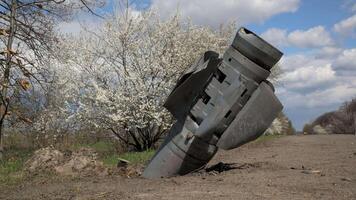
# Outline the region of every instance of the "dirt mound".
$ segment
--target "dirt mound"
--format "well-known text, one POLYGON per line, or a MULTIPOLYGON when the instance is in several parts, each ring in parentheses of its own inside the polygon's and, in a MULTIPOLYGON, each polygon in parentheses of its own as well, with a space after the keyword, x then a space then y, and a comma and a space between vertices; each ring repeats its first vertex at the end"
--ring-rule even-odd
POLYGON ((65 175, 104 175, 102 176, 108 175, 108 170, 98 158, 97 154, 93 149, 87 148, 82 148, 77 151, 73 152, 63 165, 57 166, 55 167, 55 171, 60 174, 65 175))
POLYGON ((81 176, 92 175, 100 176, 103 175, 108 175, 108 170, 98 158, 97 153, 93 149, 87 148, 82 148, 76 151, 63 153, 55 149, 51 148, 42 148, 44 149, 37 150, 31 158, 26 162, 25 167, 26 170, 31 173, 48 172, 54 172, 63 175, 81 176))
POLYGON ((49 147, 47 148, 43 148, 38 150, 34 152, 34 154, 25 164, 25 166, 26 170, 32 173, 42 171, 52 171, 55 167, 60 165, 64 162, 65 158, 63 153, 55 149, 49 147))

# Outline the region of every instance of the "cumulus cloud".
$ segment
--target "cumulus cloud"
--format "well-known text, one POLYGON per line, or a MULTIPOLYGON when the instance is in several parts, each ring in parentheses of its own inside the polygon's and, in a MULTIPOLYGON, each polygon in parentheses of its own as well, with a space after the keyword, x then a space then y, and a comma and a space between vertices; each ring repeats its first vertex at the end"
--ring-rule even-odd
POLYGON ((79 21, 73 20, 74 21, 64 22, 59 23, 57 27, 60 32, 62 33, 69 34, 76 34, 83 30, 83 26, 82 25, 79 21))
POLYGON ((344 36, 350 36, 355 37, 356 35, 356 14, 352 16, 346 19, 345 19, 334 25, 334 31, 344 36))
POLYGON ((194 23, 204 25, 209 25, 216 27, 232 20, 235 20, 241 25, 249 23, 261 23, 275 15, 282 13, 295 12, 299 6, 300 0, 275 0, 271 1, 251 0, 222 0, 218 1, 214 0, 203 0, 205 1, 197 0, 152 0, 152 7, 157 9, 160 13, 162 17, 168 17, 177 11, 178 8, 184 17, 190 17, 194 23))
POLYGON ((335 72, 332 68, 330 63, 325 66, 303 66, 298 68, 293 71, 288 72, 284 74, 284 76, 279 80, 281 81, 288 86, 289 89, 295 89, 313 87, 319 86, 321 84, 329 82, 335 80, 335 72))
POLYGON ((286 56, 282 59, 281 64, 282 68, 287 69, 284 75, 280 80, 282 84, 277 89, 278 95, 282 100, 286 108, 290 109, 301 108, 308 108, 325 107, 327 112, 327 107, 334 107, 356 96, 356 73, 354 73, 356 66, 356 49, 344 49, 333 47, 331 48, 322 48, 310 54, 301 54, 286 56))
MULTIPOLYGON (((293 82, 289 84, 289 83, 280 84, 280 86, 276 88, 277 95, 280 99, 284 105, 286 114, 293 119, 293 124, 299 129, 301 129, 305 123, 311 121, 321 114, 327 112, 337 109, 343 102, 348 101, 352 98, 356 96, 356 76, 340 76, 334 73, 334 77, 332 81, 321 83, 316 83, 320 85, 311 89, 305 88, 301 88, 298 90, 290 89, 294 87, 293 82)), ((309 72, 314 74, 317 72, 309 72)), ((308 81, 307 86, 310 82, 308 81)))
POLYGON ((326 66, 332 62, 328 59, 326 59, 318 58, 312 55, 298 54, 293 54, 295 55, 286 56, 282 57, 280 63, 283 68, 283 70, 287 72, 292 71, 294 71, 301 67, 312 66, 326 66))
POLYGON ((303 48, 313 48, 317 47, 330 46, 334 44, 334 42, 329 33, 323 26, 317 26, 311 28, 307 30, 297 30, 287 33, 287 30, 274 28, 269 29, 265 32, 261 34, 262 38, 263 38, 273 44, 280 47, 285 46, 293 46, 303 48))
POLYGON ((338 55, 334 63, 334 66, 339 69, 346 70, 352 70, 352 71, 356 70, 356 48, 352 49, 344 50, 339 56, 338 55))
POLYGON ((325 29, 323 26, 317 26, 304 31, 298 30, 291 32, 288 36, 288 41, 293 45, 299 47, 317 47, 331 45, 334 43, 330 36, 330 35, 325 29))
MULTIPOLYGON (((100 29, 104 24, 104 20, 87 12, 80 12, 70 21, 64 21, 58 24, 56 28, 60 32, 66 34, 74 34, 72 35, 80 34, 81 31, 89 30, 94 32, 100 29)), ((142 12, 133 7, 129 7, 129 15, 135 18, 137 18, 141 16, 142 12)), ((118 9, 115 14, 114 12, 113 14, 120 15, 122 14, 120 9, 118 9)))
POLYGON ((271 28, 261 34, 261 37, 270 43, 276 46, 280 47, 287 46, 289 43, 287 37, 287 30, 275 28, 271 28))
POLYGON ((86 29, 93 30, 93 29, 97 29, 101 26, 103 21, 99 18, 94 16, 89 13, 82 13, 84 12, 80 13, 70 21, 64 21, 58 24, 57 27, 56 27, 59 32, 66 34, 78 34, 82 31, 86 29))
POLYGON ((343 84, 338 84, 322 90, 316 90, 308 93, 304 93, 286 90, 279 92, 279 96, 281 97, 282 101, 290 108, 296 108, 301 107, 305 108, 326 107, 331 106, 337 104, 342 105, 340 104, 348 100, 349 100, 356 95, 355 85, 343 84))
POLYGON ((317 50, 315 54, 316 58, 316 59, 320 59, 333 58, 336 56, 334 55, 338 55, 344 50, 341 48, 332 46, 328 46, 317 50))

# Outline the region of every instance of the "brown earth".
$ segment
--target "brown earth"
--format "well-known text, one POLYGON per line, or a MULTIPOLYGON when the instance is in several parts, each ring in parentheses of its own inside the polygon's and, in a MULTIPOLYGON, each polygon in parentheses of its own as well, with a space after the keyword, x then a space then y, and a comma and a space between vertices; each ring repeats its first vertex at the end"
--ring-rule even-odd
POLYGON ((76 176, 76 177, 92 175, 93 176, 104 176, 109 174, 107 169, 102 162, 98 161, 98 157, 96 152, 92 149, 88 148, 81 148, 75 151, 71 152, 67 152, 63 153, 55 149, 49 147, 47 148, 43 148, 35 151, 33 156, 25 163, 25 171, 33 175, 41 174, 46 173, 53 173, 62 176, 76 176))
MULTIPOLYGON (((156 180, 148 180, 141 178, 124 178, 120 176, 72 178, 40 178, 26 181, 20 185, 3 188, 0 187, 0 199, 180 199, 184 200, 193 199, 326 199, 356 199, 356 136, 348 135, 314 135, 312 136, 289 136, 263 142, 253 143, 231 151, 222 151, 210 162, 209 166, 221 162, 226 164, 233 163, 235 168, 221 173, 213 172, 200 172, 181 177, 156 180)), ((219 164, 221 170, 228 165, 219 164)))

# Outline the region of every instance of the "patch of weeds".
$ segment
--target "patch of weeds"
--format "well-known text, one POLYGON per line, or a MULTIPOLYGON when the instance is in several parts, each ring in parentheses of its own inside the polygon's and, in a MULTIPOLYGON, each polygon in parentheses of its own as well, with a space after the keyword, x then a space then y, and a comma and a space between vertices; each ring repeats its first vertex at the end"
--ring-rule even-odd
POLYGON ((138 152, 129 152, 119 155, 116 154, 110 155, 104 158, 103 159, 104 164, 108 166, 116 166, 119 158, 127 160, 133 165, 139 164, 143 164, 147 162, 147 161, 151 159, 155 152, 154 150, 146 150, 148 151, 138 152))
POLYGON ((114 144, 109 142, 100 141, 98 142, 97 142, 93 144, 92 144, 88 146, 94 149, 94 150, 100 154, 101 153, 111 153, 116 151, 114 144))
POLYGON ((15 149, 10 150, 6 151, 4 159, 0 161, 0 184, 10 185, 11 184, 15 184, 22 180, 24 176, 23 170, 24 164, 28 158, 32 155, 33 151, 31 150, 15 149))

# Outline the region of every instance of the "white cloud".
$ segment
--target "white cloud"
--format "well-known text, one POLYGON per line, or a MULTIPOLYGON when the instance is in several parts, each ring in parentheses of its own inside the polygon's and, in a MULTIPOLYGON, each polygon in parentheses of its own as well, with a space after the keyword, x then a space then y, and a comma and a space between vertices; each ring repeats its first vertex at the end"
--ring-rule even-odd
POLYGON ((157 9, 164 18, 169 16, 176 12, 179 7, 183 17, 190 17, 194 23, 202 25, 211 25, 215 27, 228 22, 236 20, 239 25, 256 22, 259 23, 263 22, 273 16, 281 13, 294 12, 298 9, 300 0, 275 0, 271 1, 251 0, 222 0, 218 1, 214 0, 168 0, 152 0, 152 7, 157 9))
POLYGON ((287 37, 287 30, 275 28, 270 28, 265 32, 261 34, 262 39, 263 38, 270 43, 276 46, 280 47, 287 46, 289 43, 287 37))
POLYGON ((346 70, 356 70, 356 48, 352 49, 345 50, 338 56, 337 57, 334 63, 335 68, 346 70))
POLYGON ((356 70, 356 49, 323 48, 308 54, 301 54, 286 56, 281 60, 281 65, 286 71, 280 80, 281 84, 277 89, 278 95, 282 100, 286 108, 291 109, 297 108, 304 109, 314 109, 324 107, 326 112, 328 107, 338 105, 345 101, 347 101, 356 96, 356 73, 353 72, 356 70))
POLYGON ((343 50, 342 48, 332 46, 328 46, 317 50, 316 53, 316 58, 318 59, 335 58, 335 55, 339 55, 343 50))
POLYGON ((72 20, 70 21, 64 21, 58 24, 56 28, 57 28, 59 32, 67 34, 78 34, 82 31, 86 29, 88 29, 92 31, 94 30, 98 30, 100 26, 102 26, 103 21, 99 18, 90 14, 91 13, 81 13, 72 20))
POLYGON ((60 22, 62 23, 58 24, 58 28, 61 33, 71 34, 75 34, 78 33, 83 30, 82 25, 78 22, 80 21, 72 20, 74 21, 64 22, 60 22))
POLYGON ((293 71, 285 73, 283 77, 279 80, 281 81, 288 86, 289 89, 294 89, 303 88, 314 87, 323 83, 329 82, 335 80, 335 72, 332 68, 330 64, 329 64, 325 66, 308 66, 300 67, 296 69, 293 71))
POLYGON ((280 63, 283 68, 283 70, 287 72, 291 71, 295 71, 297 69, 301 67, 311 66, 315 66, 317 67, 322 66, 326 66, 332 62, 328 59, 319 59, 313 56, 311 56, 303 54, 294 54, 296 55, 286 56, 282 57, 280 63))
MULTIPOLYGON (((89 30, 94 32, 99 30, 103 26, 105 21, 103 19, 93 15, 91 13, 85 12, 80 12, 70 21, 64 21, 60 23, 57 25, 57 29, 62 33, 67 34, 80 34, 81 31, 89 30)), ((142 12, 135 9, 136 8, 130 7, 129 9, 129 13, 133 18, 137 18, 141 16, 142 12)), ((117 9, 111 14, 122 15, 121 10, 117 9)))
POLYGON ((293 45, 299 47, 316 47, 332 45, 334 43, 330 36, 330 35, 325 29, 323 26, 317 26, 304 31, 298 30, 291 32, 288 36, 288 41, 293 45))
MULTIPOLYGON (((334 25, 334 31, 344 36, 351 36, 355 37, 356 35, 356 14, 346 19, 341 21, 338 23, 334 25)), ((356 4, 355 5, 356 7, 356 4)))
POLYGON ((337 104, 340 104, 346 101, 348 101, 352 98, 356 96, 355 85, 351 86, 348 84, 338 84, 322 90, 316 90, 308 93, 304 93, 285 90, 279 93, 279 95, 286 106, 290 108, 306 108, 325 107, 337 104))
POLYGON ((272 28, 261 34, 262 37, 271 43, 279 47, 284 46, 294 46, 302 48, 313 48, 318 47, 329 46, 335 44, 329 33, 323 26, 317 26, 306 30, 297 30, 293 31, 288 34, 286 30, 282 29, 272 28))

